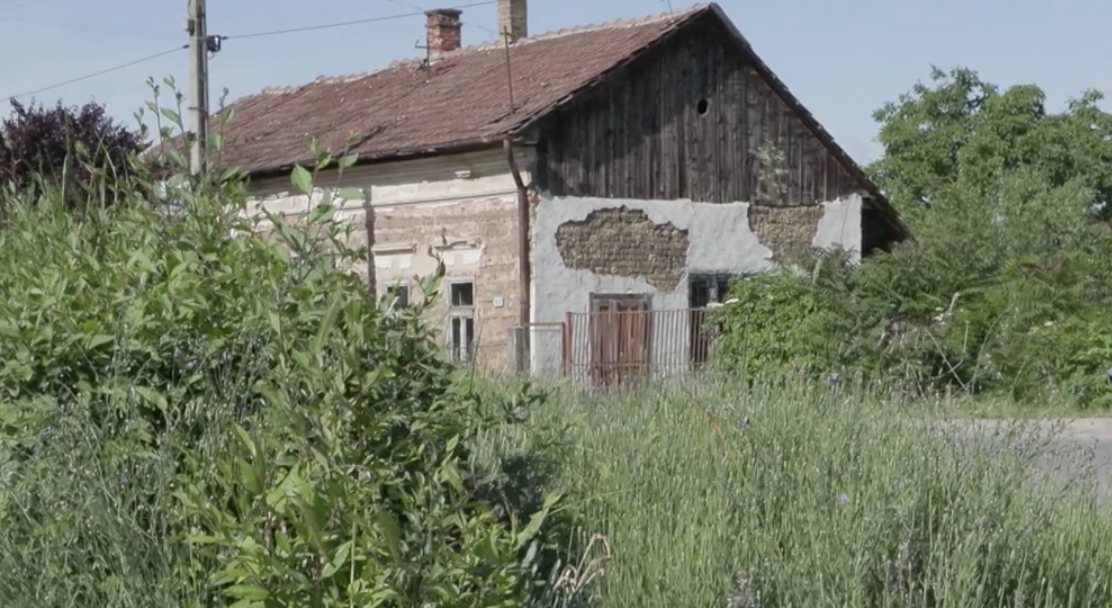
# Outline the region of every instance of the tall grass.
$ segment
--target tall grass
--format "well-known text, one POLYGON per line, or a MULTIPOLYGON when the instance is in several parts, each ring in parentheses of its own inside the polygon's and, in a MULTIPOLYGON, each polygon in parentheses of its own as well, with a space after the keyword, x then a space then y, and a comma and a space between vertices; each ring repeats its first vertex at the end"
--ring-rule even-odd
MULTIPOLYGON (((179 481, 180 445, 171 438, 183 436, 184 428, 167 429, 161 449, 145 446, 140 425, 123 423, 114 431, 92 415, 100 407, 135 411, 121 398, 90 401, 76 395, 73 403, 59 404, 40 400, 37 418, 20 420, 41 431, 37 440, 18 447, 34 453, 32 458, 19 458, 18 450, 0 450, 0 470, 7 473, 0 491, 0 605, 14 608, 33 607, 86 608, 93 605, 117 608, 156 606, 198 607, 207 605, 212 597, 208 582, 194 560, 200 559, 183 540, 175 492, 179 481)), ((204 461, 217 453, 210 441, 193 442, 192 456, 204 461)), ((0 415, 28 411, 28 404, 0 403, 0 415)), ((214 417, 211 436, 219 436, 224 429, 214 417)))
MULTIPOLYGON (((770 384, 749 391, 732 382, 703 379, 700 383, 660 385, 612 397, 590 397, 565 387, 533 414, 536 429, 558 428, 565 442, 559 484, 579 502, 572 503, 586 534, 599 533, 612 553, 607 561, 595 550, 596 564, 606 572, 595 580, 593 605, 613 608, 657 606, 800 607, 1092 607, 1112 605, 1112 524, 1085 483, 1035 486, 1036 471, 1064 461, 1051 435, 1014 428, 997 429, 993 436, 975 440, 959 431, 932 430, 922 421, 922 403, 913 417, 882 395, 848 394, 802 382, 770 384)), ((492 430, 487 437, 488 454, 513 452, 535 442, 540 432, 492 430)))

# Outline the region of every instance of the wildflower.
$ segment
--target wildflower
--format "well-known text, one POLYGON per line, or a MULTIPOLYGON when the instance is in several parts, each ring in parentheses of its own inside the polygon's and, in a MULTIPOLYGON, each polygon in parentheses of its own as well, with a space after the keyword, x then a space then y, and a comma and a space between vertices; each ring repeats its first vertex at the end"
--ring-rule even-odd
POLYGON ((847 494, 843 493, 838 495, 838 502, 842 504, 847 504, 850 500, 847 494))
POLYGON ((830 373, 827 377, 827 381, 831 384, 836 384, 840 382, 840 375, 836 373, 830 373))
POLYGON ((1112 368, 1111 368, 1106 371, 1106 375, 1110 381, 1111 379, 1112 381, 1112 368))

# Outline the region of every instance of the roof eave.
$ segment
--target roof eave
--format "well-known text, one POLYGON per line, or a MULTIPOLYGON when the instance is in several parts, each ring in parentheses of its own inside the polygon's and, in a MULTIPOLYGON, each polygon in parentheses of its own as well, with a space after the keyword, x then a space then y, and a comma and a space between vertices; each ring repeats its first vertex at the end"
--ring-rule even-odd
MULTIPOLYGON (((435 147, 420 147, 392 150, 388 152, 365 156, 360 155, 354 166, 360 167, 446 155, 480 151, 489 149, 499 146, 507 133, 501 132, 496 134, 475 138, 442 144, 435 147)), ((253 179, 277 177, 287 174, 293 170, 294 164, 284 164, 283 165, 258 167, 247 171, 248 176, 253 179)), ((295 164, 312 164, 312 158, 305 158, 295 164)))

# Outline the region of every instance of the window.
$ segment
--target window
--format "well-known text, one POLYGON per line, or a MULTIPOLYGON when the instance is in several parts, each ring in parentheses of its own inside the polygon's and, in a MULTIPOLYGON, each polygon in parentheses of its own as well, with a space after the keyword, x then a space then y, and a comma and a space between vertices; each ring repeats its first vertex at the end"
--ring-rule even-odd
POLYGON ((713 303, 722 303, 726 298, 729 285, 729 277, 724 275, 692 275, 689 281, 689 307, 694 308, 702 308, 713 303))
POLYGON ((450 303, 452 307, 474 307, 474 286, 472 282, 467 282, 451 282, 449 287, 450 303))
POLYGON ((404 283, 396 283, 386 287, 386 297, 387 305, 394 309, 400 309, 408 306, 410 298, 410 288, 408 284, 404 283))
POLYGON ((719 329, 707 321, 705 308, 712 304, 721 304, 726 299, 729 285, 729 277, 725 275, 692 275, 689 280, 689 304, 691 308, 690 315, 689 355, 691 364, 694 369, 699 369, 704 366, 709 356, 710 346, 719 329))
POLYGON ((473 356, 475 337, 475 325, 474 312, 475 292, 473 280, 449 280, 447 292, 448 300, 448 351, 451 359, 458 362, 470 361, 473 356))

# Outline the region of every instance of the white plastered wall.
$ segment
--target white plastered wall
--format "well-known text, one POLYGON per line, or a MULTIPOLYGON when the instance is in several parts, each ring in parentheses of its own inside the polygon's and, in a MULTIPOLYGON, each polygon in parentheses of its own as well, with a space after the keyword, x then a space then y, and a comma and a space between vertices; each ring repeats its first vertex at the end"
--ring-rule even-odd
MULTIPOLYGON (((752 274, 773 270, 772 251, 758 240, 749 226, 748 203, 711 204, 686 201, 659 201, 541 196, 536 212, 534 230, 533 323, 557 323, 565 320, 568 312, 585 312, 589 310, 591 294, 642 294, 650 296, 650 309, 656 311, 685 309, 689 307, 689 276, 693 274, 729 275, 752 274), (584 221, 592 211, 623 207, 643 211, 654 224, 672 224, 675 228, 687 231, 688 247, 684 278, 670 291, 659 291, 643 277, 606 275, 583 269, 569 268, 564 262, 557 244, 557 231, 564 223, 584 221)), ((856 195, 821 204, 824 211, 811 244, 822 249, 838 247, 859 253, 861 238, 861 197, 856 195)), ((532 335, 532 369, 536 375, 554 375, 561 370, 565 348, 561 337, 554 332, 534 331, 532 335)), ((687 335, 687 316, 674 314, 652 317, 668 323, 666 330, 673 338, 652 341, 650 358, 669 361, 685 360, 688 344, 674 337, 687 335)), ((666 328, 649 328, 654 334, 666 328)))

